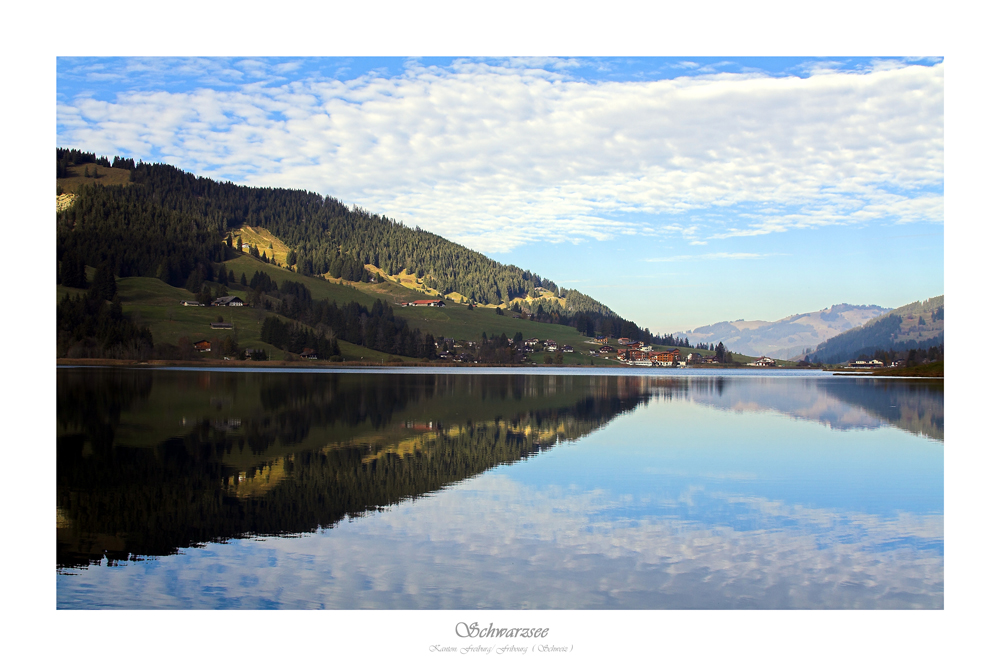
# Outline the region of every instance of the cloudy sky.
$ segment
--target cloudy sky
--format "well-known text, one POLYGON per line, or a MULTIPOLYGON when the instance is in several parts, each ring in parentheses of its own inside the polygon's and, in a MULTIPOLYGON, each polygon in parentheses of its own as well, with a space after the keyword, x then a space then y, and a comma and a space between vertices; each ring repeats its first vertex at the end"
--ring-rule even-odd
POLYGON ((652 331, 673 332, 728 319, 775 319, 844 302, 892 307, 943 293, 944 63, 940 58, 584 58, 483 59, 426 58, 185 59, 57 58, 57 143, 61 146, 170 163, 196 174, 247 184, 309 189, 431 231, 594 296, 652 331))

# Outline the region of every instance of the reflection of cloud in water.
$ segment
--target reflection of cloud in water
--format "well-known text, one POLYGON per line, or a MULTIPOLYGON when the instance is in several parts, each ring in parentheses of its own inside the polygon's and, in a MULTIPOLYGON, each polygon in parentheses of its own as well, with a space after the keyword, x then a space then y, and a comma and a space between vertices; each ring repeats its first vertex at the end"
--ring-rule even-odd
POLYGON ((710 495, 692 487, 675 503, 730 502, 756 513, 765 528, 746 531, 634 510, 642 501, 562 488, 529 489, 500 474, 488 474, 442 492, 304 538, 245 540, 185 550, 178 556, 120 567, 96 567, 58 579, 60 604, 73 605, 76 595, 91 604, 98 589, 108 605, 180 607, 466 608, 811 608, 939 608, 943 606, 942 516, 900 515, 893 519, 793 506, 760 498, 710 495), (625 508, 637 518, 614 518, 625 508))

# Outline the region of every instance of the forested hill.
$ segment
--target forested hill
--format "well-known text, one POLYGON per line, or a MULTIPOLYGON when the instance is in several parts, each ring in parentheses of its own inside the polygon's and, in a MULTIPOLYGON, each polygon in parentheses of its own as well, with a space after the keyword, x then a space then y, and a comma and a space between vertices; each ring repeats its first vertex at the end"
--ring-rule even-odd
POLYGON ((813 360, 825 363, 839 363, 864 357, 875 357, 881 352, 921 349, 926 350, 932 347, 943 347, 944 331, 944 295, 922 301, 918 301, 898 308, 861 326, 831 338, 818 346, 813 356, 813 360))
POLYGON ((57 179, 82 174, 73 204, 59 212, 58 251, 60 262, 68 254, 74 261, 83 256, 90 265, 108 261, 118 276, 155 276, 175 286, 183 286, 194 269, 210 275, 212 264, 224 260, 222 239, 244 227, 263 227, 293 250, 287 259, 300 274, 321 275, 347 267, 375 266, 391 276, 405 271, 423 278, 424 285, 443 294, 454 292, 480 304, 502 304, 544 288, 565 299, 565 310, 618 318, 608 307, 574 290, 560 290, 554 282, 512 265, 503 264, 439 236, 342 203, 338 199, 300 190, 250 187, 198 177, 169 165, 144 163, 118 157, 112 160, 76 150, 57 149, 57 179))

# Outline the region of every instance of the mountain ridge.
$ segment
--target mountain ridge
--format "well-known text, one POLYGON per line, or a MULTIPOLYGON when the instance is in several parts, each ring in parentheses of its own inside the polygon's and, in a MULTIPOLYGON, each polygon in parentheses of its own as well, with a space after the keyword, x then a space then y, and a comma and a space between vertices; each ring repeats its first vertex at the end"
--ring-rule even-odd
POLYGON ((721 341, 728 349, 752 356, 766 355, 786 360, 801 355, 805 349, 813 350, 829 338, 861 325, 874 318, 889 312, 890 308, 874 305, 855 305, 841 303, 816 311, 791 315, 776 321, 754 320, 747 321, 742 319, 720 322, 673 334, 686 336, 692 344, 713 344, 721 341))

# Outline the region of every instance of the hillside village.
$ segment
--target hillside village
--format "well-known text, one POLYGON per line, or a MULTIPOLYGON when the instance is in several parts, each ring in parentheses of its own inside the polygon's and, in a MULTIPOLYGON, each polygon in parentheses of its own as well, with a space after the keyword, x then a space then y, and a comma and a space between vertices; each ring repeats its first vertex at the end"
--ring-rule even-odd
MULTIPOLYGON (((657 349, 652 345, 626 338, 611 339, 607 336, 585 339, 581 344, 597 347, 578 351, 570 344, 560 343, 553 339, 524 338, 519 331, 511 338, 498 338, 475 340, 465 340, 441 336, 435 339, 435 355, 438 361, 474 364, 481 363, 483 350, 492 347, 505 346, 511 354, 504 360, 516 364, 533 363, 532 354, 543 354, 542 364, 564 365, 570 355, 616 362, 622 365, 641 367, 679 367, 733 364, 733 356, 723 348, 711 354, 708 350, 683 352, 680 348, 657 349), (616 342, 620 347, 613 346, 610 342, 616 342)), ((184 307, 245 307, 245 302, 238 296, 227 295, 217 297, 206 303, 184 299, 179 303, 184 307)), ((421 307, 444 308, 447 303, 441 299, 420 299, 397 303, 401 307, 421 307)), ((264 360, 269 357, 264 349, 248 348, 242 351, 245 359, 264 360)), ((212 341, 202 339, 192 343, 194 351, 207 354, 213 351, 212 341)), ((321 360, 316 349, 304 346, 297 356, 302 360, 321 360)), ((767 357, 761 357, 745 364, 756 367, 775 367, 777 362, 767 357)), ((210 323, 211 330, 234 330, 231 322, 216 321, 210 323)), ((227 356, 223 360, 233 360, 227 356)))

